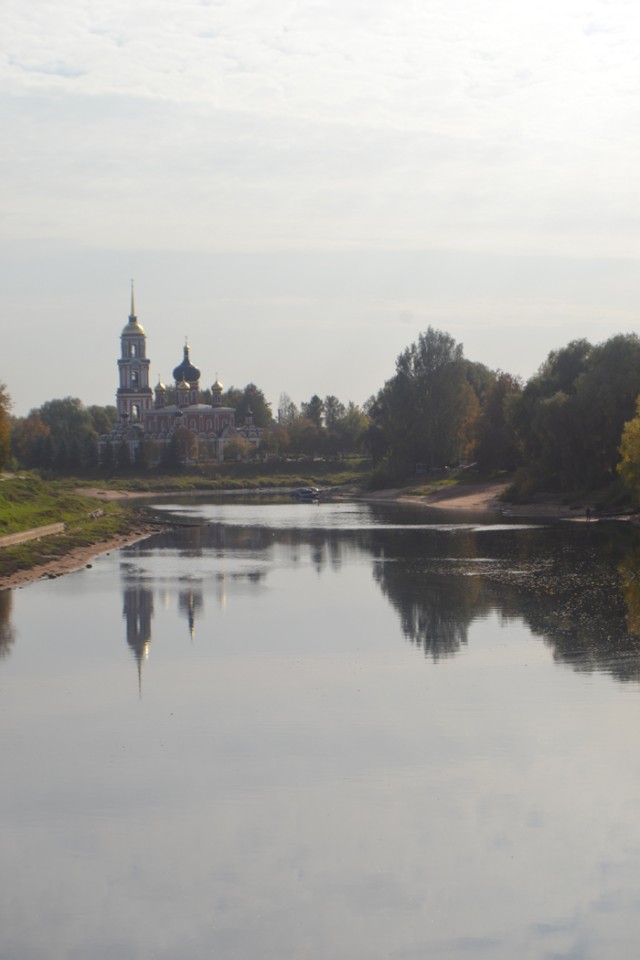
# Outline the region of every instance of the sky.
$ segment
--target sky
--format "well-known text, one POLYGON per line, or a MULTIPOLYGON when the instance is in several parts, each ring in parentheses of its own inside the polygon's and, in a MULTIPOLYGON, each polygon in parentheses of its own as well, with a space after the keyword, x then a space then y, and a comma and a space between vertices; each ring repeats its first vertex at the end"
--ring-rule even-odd
POLYGON ((431 324, 462 343, 468 358, 528 379, 552 351, 581 336, 595 342, 636 330, 640 297, 640 5, 634 0, 146 0, 4 0, 0 14, 0 123, 3 134, 0 187, 0 374, 20 415, 54 397, 77 396, 86 404, 114 403, 121 332, 130 311, 130 280, 134 279, 136 313, 147 334, 152 381, 170 381, 187 336, 205 387, 218 376, 226 387, 257 383, 276 409, 283 391, 297 403, 317 393, 361 404, 393 375, 397 355, 431 324))

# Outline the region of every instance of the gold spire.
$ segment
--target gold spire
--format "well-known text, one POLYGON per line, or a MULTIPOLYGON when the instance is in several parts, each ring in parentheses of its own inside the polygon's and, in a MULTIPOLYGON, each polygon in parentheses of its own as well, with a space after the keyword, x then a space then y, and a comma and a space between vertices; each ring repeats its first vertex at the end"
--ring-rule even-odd
POLYGON ((135 280, 131 279, 131 303, 130 320, 134 320, 136 316, 135 312, 134 289, 134 281, 135 280))

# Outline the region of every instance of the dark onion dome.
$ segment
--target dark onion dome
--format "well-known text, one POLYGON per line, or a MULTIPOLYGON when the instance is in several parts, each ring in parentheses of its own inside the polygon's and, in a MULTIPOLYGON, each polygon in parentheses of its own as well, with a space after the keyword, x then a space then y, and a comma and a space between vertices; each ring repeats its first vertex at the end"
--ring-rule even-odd
POLYGON ((184 380, 191 384, 199 382, 200 376, 200 370, 191 364, 189 357, 189 346, 185 343, 184 350, 183 362, 173 370, 173 376, 177 384, 184 380))
POLYGON ((200 378, 200 371, 193 365, 189 359, 189 344, 185 342, 184 349, 184 356, 181 364, 174 369, 173 374, 173 379, 179 384, 181 380, 185 380, 189 383, 197 383, 200 378))

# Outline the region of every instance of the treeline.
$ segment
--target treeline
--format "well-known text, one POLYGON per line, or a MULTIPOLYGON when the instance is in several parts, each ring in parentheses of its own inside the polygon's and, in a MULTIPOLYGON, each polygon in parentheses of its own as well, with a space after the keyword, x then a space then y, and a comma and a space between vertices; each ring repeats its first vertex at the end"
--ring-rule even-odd
POLYGON ((514 376, 465 360, 462 348, 447 334, 430 328, 398 357, 395 375, 382 388, 369 408, 372 453, 390 476, 408 474, 420 463, 427 470, 465 460, 475 462, 481 471, 516 470, 516 490, 525 495, 541 488, 568 491, 591 490, 615 480, 619 472, 629 486, 634 471, 640 492, 638 469, 640 450, 640 426, 635 405, 640 394, 640 341, 635 334, 619 335, 595 346, 582 338, 551 354, 525 386, 514 376))
POLYGON ((11 454, 18 465, 25 468, 60 473, 93 471, 98 467, 99 457, 98 440, 101 435, 111 431, 118 415, 115 406, 85 406, 79 398, 66 397, 45 402, 41 407, 32 409, 25 418, 10 418, 11 442, 11 454))
MULTIPOLYGON (((48 401, 22 418, 10 417, 10 400, 5 388, 0 384, 0 469, 13 460, 16 466, 54 474, 147 471, 149 462, 158 462, 157 452, 146 449, 153 441, 141 444, 133 461, 128 443, 116 440, 99 445, 100 437, 111 433, 117 421, 116 406, 85 406, 80 399, 71 397, 48 401)), ((240 437, 233 438, 225 444, 225 458, 232 461, 254 457, 340 456, 365 452, 365 436, 369 421, 363 411, 352 402, 345 405, 334 396, 314 397, 298 406, 284 393, 275 417, 262 389, 251 383, 242 388, 230 387, 221 396, 222 405, 235 408, 237 426, 250 420, 264 430, 259 449, 240 437)), ((176 470, 186 460, 196 456, 192 434, 184 427, 178 427, 158 463, 159 470, 176 470)), ((175 386, 166 389, 166 403, 175 403, 175 386)), ((212 403, 211 391, 201 391, 202 403, 212 403)))
MULTIPOLYGON (((640 341, 635 334, 618 335, 596 346, 581 338, 550 354, 535 375, 525 384, 511 374, 466 359, 462 346, 447 333, 430 327, 397 357, 394 375, 361 407, 352 402, 345 404, 336 397, 314 395, 297 406, 286 393, 281 394, 275 414, 261 389, 254 384, 226 390, 222 403, 235 408, 238 426, 250 418, 265 431, 259 452, 239 439, 228 444, 225 454, 232 458, 252 456, 314 456, 337 457, 363 453, 373 460, 377 485, 461 464, 475 464, 482 473, 506 471, 515 473, 515 489, 525 496, 538 489, 580 492, 604 486, 619 478, 640 498, 640 413, 636 406, 640 392, 640 341)), ((76 398, 49 401, 23 418, 10 418, 7 390, 0 388, 0 466, 12 456, 19 466, 62 472, 97 469, 99 436, 110 432, 117 418, 115 407, 86 407, 76 398)), ((116 448, 108 469, 133 468, 123 450, 121 463, 116 448)))

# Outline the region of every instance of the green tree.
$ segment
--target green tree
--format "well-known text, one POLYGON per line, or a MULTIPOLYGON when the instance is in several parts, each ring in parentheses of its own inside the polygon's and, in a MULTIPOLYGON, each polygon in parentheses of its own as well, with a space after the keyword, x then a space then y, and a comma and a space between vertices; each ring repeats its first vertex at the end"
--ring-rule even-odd
POLYGON ((498 372, 493 384, 488 390, 479 416, 475 426, 476 436, 473 455, 482 471, 490 471, 502 469, 513 470, 519 463, 519 450, 515 433, 509 414, 509 400, 521 392, 522 386, 519 380, 507 373, 498 372))
POLYGON ((115 453, 116 461, 116 465, 119 472, 125 472, 129 470, 131 466, 131 456, 129 446, 125 439, 121 439, 118 444, 115 453))
POLYGON ((273 421, 270 405, 267 401, 262 390, 253 383, 249 383, 242 389, 231 387, 222 395, 223 404, 234 408, 236 424, 241 425, 250 412, 255 425, 259 427, 266 427, 273 421))
POLYGON ((51 462, 46 462, 45 451, 46 444, 45 439, 50 441, 50 430, 43 422, 38 412, 32 412, 27 417, 19 418, 14 421, 12 435, 12 447, 14 455, 22 467, 31 468, 46 467, 51 466, 51 462))
POLYGON ((288 430, 291 452, 303 455, 310 456, 320 453, 323 443, 323 439, 320 428, 312 421, 304 416, 299 416, 296 420, 289 425, 288 430))
POLYGON ((323 425, 323 416, 325 411, 323 400, 315 393, 308 402, 301 403, 301 416, 311 422, 319 431, 323 425))
POLYGON ((592 346, 585 340, 574 341, 562 350, 554 351, 510 406, 511 421, 521 447, 523 466, 522 481, 530 485, 532 477, 536 483, 567 489, 591 488, 613 480, 620 457, 620 445, 624 424, 634 417, 636 400, 640 392, 640 341, 635 334, 614 336, 600 345, 592 346))
POLYGON ((395 376, 387 382, 375 402, 378 424, 383 433, 387 455, 396 474, 413 472, 417 463, 423 463, 429 468, 444 466, 460 459, 466 443, 467 426, 476 395, 468 380, 462 347, 448 334, 430 327, 397 358, 395 376))
POLYGON ((346 413, 346 409, 343 403, 340 402, 338 398, 332 395, 327 395, 323 401, 324 419, 324 425, 329 430, 333 430, 341 419, 343 419, 346 413))
MULTIPOLYGON (((359 452, 362 448, 369 423, 369 419, 361 409, 354 403, 350 401, 347 407, 338 402, 337 415, 330 414, 326 429, 326 445, 330 453, 344 455, 359 452)), ((327 403, 328 397, 325 401, 325 409, 327 403)))
POLYGON ((115 460, 115 456, 112 442, 108 439, 101 448, 100 462, 103 472, 108 475, 113 471, 115 460))
POLYGON ((115 406, 111 405, 104 406, 92 405, 86 409, 91 419, 92 426, 94 431, 98 436, 105 435, 110 433, 117 419, 117 410, 115 406))
POLYGON ((81 453, 81 462, 84 470, 91 472, 97 468, 99 464, 99 460, 98 441, 93 437, 87 436, 84 441, 81 453))
POLYGON ((39 409, 39 415, 44 424, 48 427, 55 446, 63 442, 68 446, 74 439, 81 442, 89 435, 96 436, 91 415, 78 398, 66 397, 45 402, 39 409))

